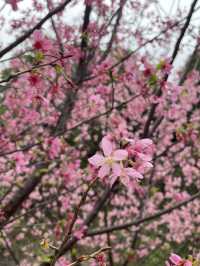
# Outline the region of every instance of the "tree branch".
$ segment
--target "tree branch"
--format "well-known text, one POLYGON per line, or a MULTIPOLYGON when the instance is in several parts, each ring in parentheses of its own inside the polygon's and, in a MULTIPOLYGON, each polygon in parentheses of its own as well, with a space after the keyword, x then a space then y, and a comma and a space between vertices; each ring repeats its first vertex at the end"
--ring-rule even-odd
MULTIPOLYGON (((86 219, 84 224, 87 226, 89 226, 94 220, 97 216, 99 212, 103 207, 108 199, 109 199, 110 195, 115 192, 116 189, 118 184, 118 181, 116 181, 111 188, 109 187, 106 188, 105 191, 100 199, 100 200, 97 201, 93 209, 89 214, 86 219)), ((59 258, 60 257, 66 253, 69 249, 71 249, 74 244, 78 242, 78 239, 74 236, 72 236, 67 242, 63 244, 62 253, 59 254, 59 258)), ((51 266, 51 263, 46 263, 45 266, 51 266)), ((42 264, 40 265, 42 266, 42 264)))
MULTIPOLYGON (((195 7, 198 1, 199 0, 194 0, 187 15, 185 23, 181 30, 180 34, 175 45, 174 50, 171 57, 171 61, 170 64, 172 65, 177 56, 180 46, 182 40, 188 28, 193 14, 195 10, 195 7)), ((147 120, 145 124, 144 129, 142 136, 144 138, 145 138, 149 136, 149 131, 152 120, 153 120, 156 109, 156 108, 158 104, 152 104, 147 120)), ((157 96, 161 96, 162 92, 161 87, 160 87, 156 94, 157 96)), ((165 82, 168 80, 169 74, 166 74, 163 80, 165 82)))
POLYGON ((106 59, 108 55, 112 48, 114 40, 116 36, 118 28, 120 24, 120 19, 121 21, 124 5, 125 7, 126 0, 121 0, 120 3, 119 9, 117 11, 118 14, 116 20, 111 36, 110 40, 109 41, 106 49, 103 54, 102 59, 101 57, 100 63, 106 59))
POLYGON ((16 47, 23 42, 32 35, 32 33, 36 30, 41 28, 41 27, 46 21, 59 12, 60 12, 64 9, 66 5, 70 3, 73 0, 65 0, 64 2, 57 7, 51 11, 44 17, 32 28, 26 32, 5 48, 4 49, 0 51, 0 58, 16 47))
POLYGON ((181 208, 181 207, 186 205, 191 202, 200 197, 200 190, 199 192, 192 196, 188 199, 177 204, 176 204, 173 206, 164 210, 158 212, 152 215, 148 216, 145 217, 132 222, 120 225, 113 226, 106 228, 99 229, 90 231, 87 232, 86 237, 89 237, 115 231, 127 229, 132 226, 139 226, 139 225, 150 221, 158 218, 166 214, 170 213, 175 210, 181 208))

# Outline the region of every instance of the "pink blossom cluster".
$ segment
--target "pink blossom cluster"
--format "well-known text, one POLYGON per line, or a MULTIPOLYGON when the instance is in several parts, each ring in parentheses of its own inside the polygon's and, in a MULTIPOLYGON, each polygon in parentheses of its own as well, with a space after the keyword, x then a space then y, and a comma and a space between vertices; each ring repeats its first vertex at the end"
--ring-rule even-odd
POLYGON ((178 255, 174 253, 172 253, 169 258, 170 259, 166 262, 166 266, 192 266, 192 261, 191 261, 187 259, 183 259, 178 255))
POLYGON ((33 35, 34 40, 34 44, 33 45, 35 49, 40 51, 45 52, 49 51, 52 47, 52 43, 44 36, 43 35, 41 31, 38 30, 34 32, 34 37, 33 35))
MULTIPOLYGON (((3 231, 10 246, 16 253, 21 265, 38 266, 44 255, 35 245, 43 235, 52 240, 56 248, 60 245, 76 209, 91 181, 98 179, 91 187, 84 202, 81 206, 72 233, 77 242, 77 257, 88 247, 95 250, 108 244, 108 235, 102 229, 128 225, 128 230, 113 230, 109 233, 114 265, 125 265, 126 260, 135 265, 156 250, 162 250, 167 245, 173 248, 186 243, 189 247, 188 238, 193 244, 189 251, 195 254, 194 249, 199 250, 198 242, 200 215, 199 197, 194 196, 200 189, 199 171, 200 167, 200 104, 199 67, 186 73, 172 64, 171 51, 183 25, 187 20, 187 8, 178 8, 174 15, 160 15, 160 1, 122 0, 81 0, 83 9, 78 7, 80 1, 4 0, 0 3, 0 25, 4 35, 8 34, 17 40, 28 33, 29 37, 10 50, 11 56, 4 52, 11 41, 5 36, 0 45, 5 58, 1 56, 0 106, 0 223, 4 225, 3 231), (96 208, 104 197, 105 183, 110 186, 119 180, 127 189, 121 185, 106 201, 100 209, 96 208), (70 2, 65 7, 42 24, 39 30, 29 31, 48 13, 66 2, 70 2), (137 226, 129 224, 153 215, 158 217, 142 224, 137 226), (67 20, 80 9, 80 17, 71 24, 67 20), (166 212, 159 217, 154 215, 175 206, 175 209, 166 212), (137 248, 133 249, 131 244, 136 235, 137 248), (11 7, 15 16, 8 16, 11 7), (94 217, 88 226, 88 217, 94 217)), ((191 46, 200 40, 192 17, 185 34, 186 38, 191 40, 191 46)), ((172 254, 167 262, 168 266, 191 266, 191 261, 172 254)), ((1 259, 12 259, 8 251, 6 242, 1 239, 3 250, 1 259)), ((71 258, 67 255, 56 264, 64 266, 70 264, 71 258)), ((99 256, 99 261, 93 261, 93 265, 104 264, 104 259, 99 256)), ((195 50, 195 57, 199 60, 199 51, 195 50)), ((187 45, 177 51, 182 53, 187 45)), ((52 250, 47 250, 49 258, 52 250)), ((199 62, 190 65, 199 66, 199 62)))
POLYGON ((97 152, 96 154, 89 158, 89 163, 98 169, 98 177, 103 180, 108 179, 110 184, 112 184, 119 178, 122 183, 128 188, 132 186, 136 180, 138 181, 142 179, 145 172, 153 166, 151 162, 152 158, 153 150, 153 144, 152 140, 148 139, 135 140, 133 139, 126 139, 122 140, 122 144, 123 148, 117 149, 115 144, 108 136, 104 136, 101 142, 101 148, 104 154, 97 152))

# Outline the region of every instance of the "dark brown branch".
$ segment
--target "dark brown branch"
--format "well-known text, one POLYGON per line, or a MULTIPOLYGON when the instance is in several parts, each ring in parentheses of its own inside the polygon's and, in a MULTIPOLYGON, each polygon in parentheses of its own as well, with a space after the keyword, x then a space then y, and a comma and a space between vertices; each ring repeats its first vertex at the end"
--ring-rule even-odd
POLYGON ((73 127, 70 128, 65 130, 64 131, 59 133, 58 135, 61 135, 65 133, 66 132, 71 131, 85 124, 88 124, 94 120, 95 120, 101 117, 105 116, 110 113, 114 110, 120 109, 121 108, 125 106, 129 103, 132 102, 132 101, 140 96, 140 94, 136 95, 135 95, 131 97, 127 100, 118 104, 118 105, 112 107, 104 112, 103 112, 92 117, 84 120, 79 123, 73 127))
POLYGON ((7 240, 7 236, 3 234, 5 233, 2 231, 1 230, 1 235, 5 243, 6 247, 8 250, 8 251, 10 254, 13 260, 16 265, 16 266, 21 264, 20 263, 20 262, 17 257, 14 251, 10 245, 9 241, 7 240))
MULTIPOLYGON (((41 165, 35 172, 25 183, 23 187, 18 190, 8 203, 3 209, 3 212, 7 221, 19 208, 24 201, 28 198, 30 194, 37 186, 41 181, 44 174, 43 169, 44 168, 48 168, 49 164, 44 162, 41 165), (39 170, 39 175, 38 173, 39 170)), ((58 124, 53 134, 55 136, 60 130, 61 129, 65 128, 64 126, 67 121, 70 117, 71 111, 72 111, 76 96, 70 92, 67 96, 66 99, 63 111, 61 115, 61 119, 58 124)), ((43 23, 40 22, 40 26, 49 18, 53 17, 52 16, 62 10, 71 0, 67 0, 69 1, 66 1, 61 5, 52 11, 47 15, 48 18, 42 19, 43 23)), ((86 30, 89 23, 89 18, 91 11, 91 9, 88 10, 86 5, 85 17, 84 18, 83 28, 84 32, 86 30)), ((17 44, 21 43, 24 40, 29 37, 32 33, 37 27, 35 26, 32 30, 27 33, 17 44)), ((85 42, 82 36, 82 41, 81 45, 84 50, 85 46, 85 42)), ((0 224, 2 226, 3 226, 1 222, 0 224)), ((0 54, 1 56, 1 51, 0 54)))
POLYGON ((87 29, 89 25, 91 12, 92 10, 91 5, 86 5, 85 9, 83 22, 82 29, 81 46, 81 50, 83 53, 83 57, 81 57, 78 65, 76 73, 73 79, 76 85, 76 86, 73 87, 73 91, 71 91, 66 95, 61 113, 56 126, 54 133, 57 134, 62 131, 65 130, 65 126, 66 122, 70 117, 73 108, 75 103, 78 91, 78 85, 80 86, 84 77, 86 73, 86 67, 87 55, 86 57, 87 52, 88 42, 87 29))
POLYGON ((83 54, 83 55, 80 59, 77 69, 76 76, 77 83, 82 83, 82 81, 87 72, 87 64, 88 44, 88 39, 89 37, 87 31, 90 21, 90 17, 92 9, 92 6, 90 5, 86 5, 85 9, 84 18, 82 29, 81 46, 81 50, 83 54))
MULTIPOLYGON (((174 50, 171 57, 171 62, 169 63, 173 64, 174 60, 175 60, 179 50, 181 42, 188 28, 193 14, 195 10, 195 5, 197 4, 198 0, 194 0, 192 4, 191 5, 190 9, 186 18, 186 20, 182 28, 179 36, 175 45, 174 50)), ((147 120, 145 124, 144 129, 142 136, 144 138, 148 137, 149 135, 149 131, 152 120, 153 120, 156 109, 156 108, 158 104, 152 104, 147 120)), ((162 88, 159 88, 156 95, 159 96, 161 96, 162 92, 162 88)), ((166 74, 163 80, 165 82, 168 80, 169 74, 166 74)), ((154 133, 152 132, 151 132, 152 134, 154 133)))
MULTIPOLYGON (((117 187, 118 183, 118 181, 116 181, 111 188, 109 187, 106 188, 105 191, 102 196, 96 203, 92 211, 90 212, 85 221, 85 225, 88 226, 92 223, 97 216, 99 212, 103 207, 107 201, 110 197, 112 193, 114 193, 117 187)), ((63 246, 61 255, 60 253, 59 256, 59 257, 63 255, 69 250, 70 250, 75 243, 79 241, 78 240, 76 237, 72 236, 63 246)), ((51 263, 48 263, 44 266, 51 266, 51 263)))
POLYGON ((178 53, 180 46, 180 45, 185 34, 188 28, 193 14, 195 10, 195 7, 198 1, 199 0, 194 0, 193 3, 192 2, 187 18, 186 16, 186 21, 182 29, 178 39, 175 45, 175 46, 171 59, 171 63, 172 65, 178 53))
POLYGON ((122 16, 124 5, 125 7, 126 0, 121 0, 120 2, 120 6, 118 10, 117 11, 118 14, 116 20, 111 36, 110 40, 109 41, 106 49, 103 54, 102 59, 101 57, 100 63, 106 59, 112 48, 113 44, 114 41, 117 33, 118 27, 119 27, 122 16))
MULTIPOLYGON (((131 97, 127 100, 118 104, 118 105, 112 107, 104 112, 101 113, 93 116, 90 118, 84 120, 72 127, 67 129, 65 129, 62 131, 57 133, 54 137, 60 136, 66 133, 74 130, 82 126, 82 125, 91 123, 93 121, 109 114, 114 110, 120 109, 121 108, 125 106, 132 101, 140 96, 139 94, 131 97)), ((33 147, 38 146, 43 143, 42 142, 42 141, 34 143, 30 144, 29 144, 17 149, 5 152, 0 153, 0 157, 12 154, 18 152, 23 151, 27 151, 33 147)))
MULTIPOLYGON (((154 161, 154 166, 151 172, 150 176, 148 180, 148 191, 145 195, 144 197, 139 197, 140 203, 140 209, 138 219, 142 219, 146 208, 146 204, 149 200, 150 196, 150 191, 152 187, 152 184, 153 178, 155 175, 155 158, 154 161)), ((130 247, 133 252, 135 251, 133 250, 137 248, 137 243, 139 239, 140 235, 142 232, 142 227, 139 227, 134 231, 133 236, 130 247)), ((127 266, 129 263, 129 257, 128 255, 123 264, 123 266, 127 266)))
MULTIPOLYGON (((177 27, 182 24, 182 22, 186 20, 186 16, 179 21, 176 22, 169 27, 166 28, 152 38, 147 40, 143 43, 137 48, 134 50, 130 52, 119 60, 119 61, 113 64, 108 70, 109 71, 115 68, 120 65, 124 62, 126 61, 133 55, 149 44, 152 43, 157 40, 163 35, 176 27, 177 27)), ((83 82, 91 80, 97 77, 97 75, 93 75, 95 76, 90 76, 85 78, 83 81, 83 82)), ((197 7, 194 11, 194 13, 198 11, 200 8, 200 7, 197 7)))
POLYGON ((192 196, 188 199, 177 204, 176 204, 173 206, 164 210, 158 212, 152 215, 148 216, 145 217, 132 222, 120 225, 113 226, 106 228, 99 229, 90 231, 89 230, 86 236, 93 236, 103 234, 110 232, 127 229, 132 226, 139 226, 139 225, 156 219, 166 214, 170 213, 175 210, 181 208, 181 207, 186 205, 191 202, 200 197, 200 190, 199 192, 192 196))
POLYGON ((0 83, 4 83, 8 82, 13 79, 16 78, 17 78, 22 75, 32 72, 33 70, 49 66, 54 66, 56 62, 60 61, 60 60, 72 57, 72 55, 66 55, 68 56, 63 56, 54 60, 51 61, 43 64, 35 65, 33 67, 23 71, 12 74, 5 79, 0 80, 0 83))
POLYGON ((0 58, 23 42, 32 35, 32 33, 36 30, 41 28, 41 27, 45 22, 56 14, 60 12, 64 9, 66 5, 70 3, 73 0, 65 0, 64 2, 57 7, 51 11, 43 18, 32 28, 26 32, 5 48, 4 49, 0 51, 0 58))
POLYGON ((97 178, 96 178, 90 182, 87 189, 84 193, 79 203, 74 212, 73 218, 72 219, 70 223, 68 229, 67 227, 66 233, 64 239, 59 248, 56 252, 54 257, 53 257, 51 262, 51 266, 54 266, 57 260, 63 252, 63 251, 65 244, 69 238, 71 236, 74 225, 78 217, 81 207, 84 203, 87 197, 89 191, 94 183, 96 182, 97 178))
POLYGON ((183 84, 187 78, 188 74, 193 70, 197 68, 199 65, 199 59, 200 61, 199 54, 199 43, 197 43, 196 47, 195 47, 193 52, 191 56, 189 58, 186 64, 182 74, 179 82, 179 86, 183 85, 183 84))
MULTIPOLYGON (((114 260, 112 251, 111 248, 108 252, 109 265, 112 266, 114 266, 114 260)), ((109 210, 108 205, 105 209, 104 218, 104 223, 106 228, 108 225, 108 210, 109 212, 108 208, 109 210)), ((106 235, 107 241, 107 245, 111 247, 112 247, 112 243, 110 235, 110 233, 107 233, 106 235)))
MULTIPOLYGON (((38 167, 40 175, 34 175, 29 178, 25 183, 23 187, 18 190, 3 210, 5 214, 6 221, 4 222, 0 222, 0 226, 2 229, 5 225, 9 223, 8 221, 10 217, 14 215, 19 208, 23 202, 23 201, 27 199, 29 195, 36 187, 41 181, 42 178, 44 174, 41 170, 42 168, 46 168, 48 167, 48 163, 40 163, 42 164, 38 167)), ((85 124, 89 123, 94 120, 106 115, 113 111, 114 109, 121 108, 136 98, 140 96, 141 95, 135 95, 126 101, 121 103, 118 105, 112 108, 89 119, 87 119, 81 122, 75 126, 63 132, 60 132, 60 135, 65 133, 65 132, 73 130, 85 124)), ((97 211, 101 208, 101 204, 104 204, 104 200, 108 199, 107 198, 107 194, 105 194, 101 201, 97 205, 87 218, 86 221, 86 225, 88 225, 93 221, 97 214, 96 211, 97 211)), ((31 144, 28 148, 41 144, 42 143, 36 143, 35 144, 31 144)), ((10 151, 9 154, 19 151, 17 150, 13 151, 10 151)), ((24 150, 28 150, 25 147, 24 148, 24 150)), ((72 243, 74 243, 73 240, 72 243)))
MULTIPOLYGON (((156 111, 157 104, 153 104, 150 110, 147 120, 145 124, 143 133, 142 137, 145 138, 149 136, 149 131, 151 123, 154 117, 155 109, 156 111)), ((150 133, 153 134, 153 133, 154 132, 150 133)))
POLYGON ((44 175, 44 171, 46 171, 49 165, 49 162, 44 162, 37 168, 39 169, 35 171, 34 175, 27 179, 27 180, 23 186, 23 187, 17 190, 14 195, 8 202, 4 208, 2 209, 4 216, 6 220, 4 221, 0 221, 0 226, 3 227, 4 225, 11 216, 18 210, 22 203, 26 200, 29 195, 35 188, 40 182, 43 175, 44 175))
POLYGON ((57 197, 57 194, 55 195, 49 199, 37 204, 36 206, 32 207, 24 213, 17 216, 16 216, 8 221, 2 224, 2 228, 0 225, 0 230, 5 226, 14 222, 19 219, 34 213, 37 209, 42 208, 46 207, 44 206, 47 205, 55 199, 56 201, 57 197))
MULTIPOLYGON (((56 36, 57 41, 60 49, 60 53, 63 57, 64 53, 64 48, 63 44, 61 40, 61 38, 59 34, 55 23, 53 17, 51 17, 51 24, 53 29, 56 36)), ((51 9, 51 4, 49 0, 47 0, 47 4, 49 12, 51 12, 52 8, 51 9)))

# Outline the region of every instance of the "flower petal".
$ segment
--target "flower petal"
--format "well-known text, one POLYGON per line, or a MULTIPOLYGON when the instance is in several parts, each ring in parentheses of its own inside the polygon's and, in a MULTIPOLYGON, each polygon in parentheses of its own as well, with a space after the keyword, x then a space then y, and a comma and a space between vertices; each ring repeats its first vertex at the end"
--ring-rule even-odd
POLYGON ((116 163, 113 163, 112 166, 112 171, 114 176, 119 177, 121 174, 121 168, 120 164, 116 163))
POLYGON ((137 168, 138 172, 139 172, 143 173, 153 167, 153 165, 149 162, 141 162, 141 163, 137 168))
POLYGON ((182 258, 176 254, 172 253, 169 259, 170 261, 176 265, 178 265, 182 260, 182 258))
POLYGON ((103 165, 104 161, 104 157, 100 154, 96 154, 88 159, 89 163, 93 165, 94 166, 98 167, 103 165))
POLYGON ((112 152, 113 148, 113 145, 111 141, 106 137, 105 136, 102 140, 101 144, 102 146, 103 152, 105 156, 110 156, 112 152))
POLYGON ((125 168, 125 170, 128 176, 138 179, 143 179, 143 178, 142 174, 135 170, 136 169, 130 168, 125 168))
POLYGON ((130 178, 127 176, 123 176, 123 178, 120 178, 120 180, 124 186, 126 186, 128 189, 130 186, 130 178))
POLYGON ((36 30, 33 34, 35 40, 41 40, 42 38, 42 34, 40 30, 36 30))
POLYGON ((125 160, 128 156, 128 152, 126 150, 120 149, 118 150, 116 150, 113 154, 113 158, 117 161, 125 160))
POLYGON ((152 159, 152 155, 148 154, 141 153, 137 153, 138 158, 144 161, 151 161, 152 159))
POLYGON ((98 177, 103 178, 108 175, 109 175, 110 171, 110 166, 108 164, 104 164, 100 169, 98 173, 98 177))
POLYGON ((111 188, 117 179, 117 176, 113 175, 111 175, 110 179, 110 183, 109 181, 111 188))
POLYGON ((141 139, 140 141, 143 146, 144 147, 145 147, 149 146, 153 144, 153 141, 151 139, 145 138, 147 139, 141 139))
POLYGON ((153 167, 153 164, 149 162, 145 162, 144 165, 145 169, 148 169, 153 167))
POLYGON ((184 264, 184 266, 192 266, 192 262, 188 260, 186 260, 184 264))

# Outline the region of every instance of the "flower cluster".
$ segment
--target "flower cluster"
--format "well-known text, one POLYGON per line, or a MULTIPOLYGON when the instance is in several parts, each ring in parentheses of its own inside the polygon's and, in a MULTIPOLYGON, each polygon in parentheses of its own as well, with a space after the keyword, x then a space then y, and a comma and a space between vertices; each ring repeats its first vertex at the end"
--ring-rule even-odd
POLYGON ((143 174, 150 168, 152 167, 151 161, 153 152, 153 142, 149 139, 133 140, 135 139, 125 139, 121 141, 123 149, 117 149, 113 141, 111 141, 107 135, 101 140, 101 147, 104 153, 97 153, 90 158, 89 159, 89 163, 98 169, 98 177, 104 180, 107 176, 109 179, 109 183, 113 184, 118 177, 120 180, 126 187, 132 186, 135 181, 143 178, 143 174))
POLYGON ((42 35, 41 31, 37 30, 36 30, 33 35, 34 41, 33 47, 37 50, 44 52, 45 52, 49 51, 52 47, 51 43, 47 38, 42 35))
POLYGON ((166 266, 192 266, 192 262, 189 260, 182 259, 181 257, 176 254, 172 253, 171 256, 170 256, 168 261, 166 262, 166 266))

